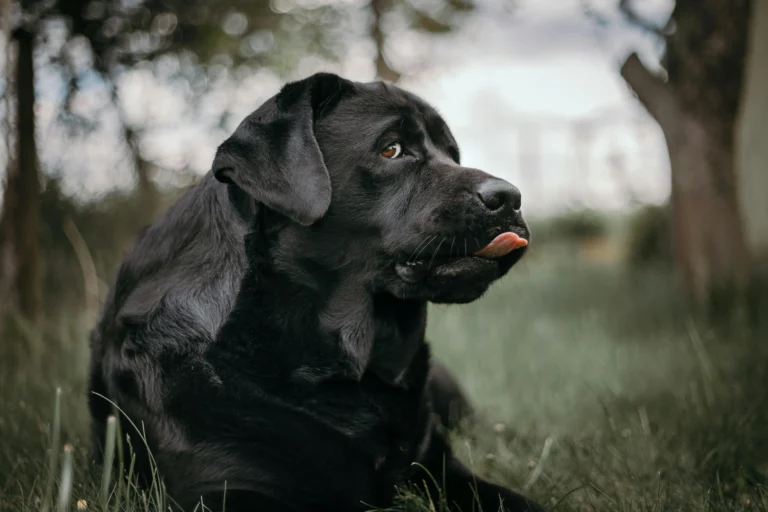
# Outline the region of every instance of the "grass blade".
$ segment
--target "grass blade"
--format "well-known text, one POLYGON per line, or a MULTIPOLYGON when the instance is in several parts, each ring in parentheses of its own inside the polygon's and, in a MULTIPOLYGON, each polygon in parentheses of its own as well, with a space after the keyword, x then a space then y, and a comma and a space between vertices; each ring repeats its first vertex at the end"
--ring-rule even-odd
POLYGON ((109 415, 107 422, 104 451, 103 468, 101 484, 101 495, 102 503, 105 507, 108 502, 110 489, 111 475, 114 464, 115 447, 117 430, 116 419, 115 415, 109 415))
POLYGON ((50 455, 49 461, 48 476, 43 497, 42 512, 48 512, 50 508, 58 462, 61 422, 61 396, 62 392, 60 387, 57 387, 55 394, 55 405, 52 429, 52 433, 50 455))
POLYGON ((68 508, 71 495, 73 476, 73 463, 72 446, 68 444, 64 446, 64 455, 62 465, 61 475, 59 483, 59 492, 57 504, 57 512, 66 512, 68 508))

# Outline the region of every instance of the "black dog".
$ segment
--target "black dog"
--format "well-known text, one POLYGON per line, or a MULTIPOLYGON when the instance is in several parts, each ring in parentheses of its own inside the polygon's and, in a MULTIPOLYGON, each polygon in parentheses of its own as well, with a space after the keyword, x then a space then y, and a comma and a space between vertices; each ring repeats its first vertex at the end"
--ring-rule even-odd
POLYGON ((464 303, 477 299, 522 256, 529 232, 520 214, 520 194, 513 186, 480 171, 460 166, 458 146, 441 117, 418 97, 383 83, 357 84, 327 73, 289 84, 246 119, 219 148, 210 174, 144 231, 122 265, 92 340, 91 408, 98 447, 102 444, 105 419, 113 410, 102 394, 118 404, 146 436, 149 454, 132 426, 123 420, 123 430, 131 435, 139 474, 148 480, 155 462, 172 498, 187 510, 202 500, 207 507, 254 511, 355 511, 392 504, 396 485, 413 483, 462 510, 474 510, 478 501, 485 511, 541 510, 521 496, 477 478, 453 456, 433 413, 459 392, 446 370, 439 368, 430 375, 430 353, 424 338, 427 302, 464 303))

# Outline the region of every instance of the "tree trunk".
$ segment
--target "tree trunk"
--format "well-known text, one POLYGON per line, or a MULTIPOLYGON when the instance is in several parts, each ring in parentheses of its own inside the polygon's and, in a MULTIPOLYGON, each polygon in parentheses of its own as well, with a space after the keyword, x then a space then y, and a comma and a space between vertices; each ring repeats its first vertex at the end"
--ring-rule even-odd
MULTIPOLYGON (((6 87, 2 97, 5 113, 2 122, 2 131, 4 147, 6 154, 6 160, 5 175, 3 181, 3 190, 7 192, 8 178, 16 172, 15 153, 13 146, 14 142, 12 121, 15 83, 14 76, 11 70, 15 69, 14 48, 11 35, 11 5, 10 0, 0 0, 1 9, 0 14, 1 29, 5 50, 2 66, 2 72, 7 78, 6 87)), ((11 295, 11 276, 15 274, 14 262, 6 253, 4 241, 5 221, 6 216, 3 212, 7 207, 7 199, 4 193, 3 207, 0 211, 0 315, 4 312, 11 295)))
POLYGON ((133 163, 137 181, 137 190, 144 207, 144 213, 148 222, 153 221, 159 208, 160 196, 159 192, 151 176, 151 163, 144 159, 141 153, 139 133, 129 124, 118 94, 117 85, 117 76, 102 70, 102 76, 109 79, 111 86, 111 98, 121 126, 123 138, 133 163))
POLYGON ((739 104, 746 48, 746 36, 750 10, 748 0, 678 0, 673 15, 676 31, 667 38, 666 66, 668 75, 667 81, 647 70, 636 55, 629 56, 620 73, 641 102, 660 125, 665 135, 671 164, 673 230, 676 264, 685 286, 697 303, 713 312, 730 308, 744 291, 751 276, 750 258, 745 239, 740 209, 734 157, 736 116, 739 104))
POLYGON ((761 0, 754 0, 752 22, 749 32, 748 56, 742 101, 737 128, 737 145, 736 160, 741 204, 744 217, 747 242, 754 264, 759 266, 761 273, 764 277, 768 276, 768 132, 765 127, 768 116, 768 38, 768 2, 761 0))
POLYGON ((730 301, 743 292, 749 278, 749 264, 748 254, 745 246, 734 181, 733 155, 717 144, 717 136, 711 133, 716 122, 707 123, 683 114, 674 134, 667 135, 668 147, 672 171, 672 192, 673 235, 678 242, 676 246, 676 258, 687 287, 698 303, 704 306, 717 308, 729 306, 720 301, 730 301))
MULTIPOLYGON (((128 126, 126 121, 121 117, 125 141, 133 161, 137 180, 137 187, 140 198, 144 206, 144 213, 147 217, 147 222, 154 220, 158 210, 160 201, 159 192, 150 175, 151 169, 151 163, 146 160, 142 157, 139 141, 139 135, 135 130, 128 126)), ((120 105, 115 104, 117 108, 120 109, 120 105)))
POLYGON ((768 80, 768 2, 761 0, 753 0, 753 12, 749 34, 748 58, 746 67, 744 87, 736 134, 737 138, 736 163, 742 213, 744 217, 746 238, 754 273, 749 298, 750 312, 758 321, 768 309, 768 132, 764 129, 768 115, 768 80))
POLYGON ((15 82, 17 126, 15 165, 8 168, 4 200, 3 216, 0 222, 0 235, 5 283, 0 287, 8 290, 11 306, 33 321, 39 319, 42 307, 42 285, 38 235, 40 196, 40 184, 35 137, 34 86, 34 33, 24 29, 16 29, 12 36, 17 45, 16 70, 15 82))

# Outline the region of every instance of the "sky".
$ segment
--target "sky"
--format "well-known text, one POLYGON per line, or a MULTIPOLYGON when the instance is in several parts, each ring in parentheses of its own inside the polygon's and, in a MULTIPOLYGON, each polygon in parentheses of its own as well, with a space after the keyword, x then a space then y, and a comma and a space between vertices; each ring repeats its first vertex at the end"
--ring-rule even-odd
MULTIPOLYGON (((462 164, 481 169, 514 183, 522 190, 524 210, 538 216, 582 206, 612 210, 625 208, 637 202, 662 202, 669 193, 669 167, 663 137, 655 122, 648 116, 619 76, 619 67, 629 53, 636 50, 649 66, 655 66, 661 48, 651 36, 624 23, 616 8, 617 0, 589 0, 609 21, 603 27, 583 14, 583 0, 517 0, 514 8, 508 9, 502 0, 480 0, 480 8, 455 35, 429 38, 408 32, 391 34, 386 54, 406 71, 399 85, 415 93, 437 107, 450 126, 462 150, 462 164)), ((126 118, 152 126, 142 142, 142 150, 156 162, 175 168, 188 168, 201 175, 207 172, 217 146, 245 116, 278 90, 282 82, 268 70, 227 82, 190 106, 191 91, 178 90, 160 81, 147 69, 127 73, 118 84, 126 118), (223 110, 231 114, 221 129, 214 129, 223 110)), ((39 72, 39 127, 50 162, 49 167, 66 165, 65 189, 88 195, 130 185, 133 179, 121 150, 104 135, 84 142, 74 151, 50 123, 56 111, 56 96, 47 97, 45 92, 54 89, 55 74, 39 72)), ((372 44, 353 45, 338 64, 310 57, 303 60, 292 77, 297 79, 319 70, 334 71, 354 80, 369 81, 374 76, 372 44)), ((636 3, 648 19, 666 20, 672 7, 672 0, 644 0, 636 3)), ((109 95, 97 88, 78 99, 78 107, 84 114, 109 105, 109 95)), ((116 111, 103 115, 116 119, 116 111)))

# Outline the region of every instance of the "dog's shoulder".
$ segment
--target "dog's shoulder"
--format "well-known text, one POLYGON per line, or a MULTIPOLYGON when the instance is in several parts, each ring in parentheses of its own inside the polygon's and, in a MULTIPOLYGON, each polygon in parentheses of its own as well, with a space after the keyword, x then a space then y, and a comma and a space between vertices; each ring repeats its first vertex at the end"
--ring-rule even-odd
POLYGON ((233 306, 240 282, 246 270, 247 262, 242 240, 248 229, 247 220, 240 217, 228 199, 226 188, 207 175, 201 182, 178 200, 155 222, 143 231, 125 257, 120 267, 102 316, 102 322, 129 325, 134 329, 151 331, 153 339, 176 343, 191 339, 211 341, 233 306))

